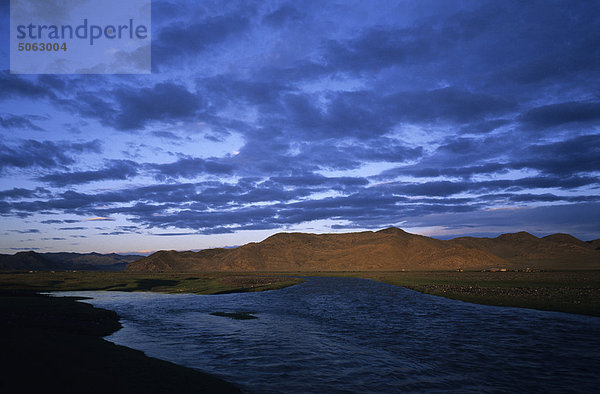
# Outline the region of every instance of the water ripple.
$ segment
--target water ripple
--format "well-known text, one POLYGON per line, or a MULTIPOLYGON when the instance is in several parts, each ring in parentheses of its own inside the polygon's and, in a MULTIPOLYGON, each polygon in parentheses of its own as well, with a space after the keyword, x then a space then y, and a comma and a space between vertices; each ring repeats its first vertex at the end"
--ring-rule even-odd
POLYGON ((84 292, 86 296, 93 296, 92 304, 114 310, 122 317, 124 328, 107 338, 113 342, 142 350, 149 355, 215 374, 236 383, 249 393, 332 392, 478 392, 594 392, 600 385, 598 370, 600 366, 600 318, 531 310, 477 305, 417 293, 410 290, 366 280, 341 278, 310 278, 306 283, 281 290, 259 293, 210 296, 139 293, 84 292), (231 313, 252 311, 257 320, 238 320, 209 314, 214 311, 231 313))

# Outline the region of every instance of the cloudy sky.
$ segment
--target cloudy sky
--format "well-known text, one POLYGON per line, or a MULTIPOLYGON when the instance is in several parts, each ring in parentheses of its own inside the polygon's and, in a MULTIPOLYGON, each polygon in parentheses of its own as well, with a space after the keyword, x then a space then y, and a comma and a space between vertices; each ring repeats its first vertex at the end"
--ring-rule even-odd
POLYGON ((281 231, 344 232, 397 226, 411 232, 443 238, 465 235, 488 236, 524 230, 540 236, 564 231, 585 240, 600 238, 600 1, 569 1, 245 1, 152 1, 152 75, 17 75, 9 73, 8 41, 9 1, 2 1, 0 60, 0 253, 13 253, 20 250, 100 252, 169 249, 181 250, 244 244, 281 231))

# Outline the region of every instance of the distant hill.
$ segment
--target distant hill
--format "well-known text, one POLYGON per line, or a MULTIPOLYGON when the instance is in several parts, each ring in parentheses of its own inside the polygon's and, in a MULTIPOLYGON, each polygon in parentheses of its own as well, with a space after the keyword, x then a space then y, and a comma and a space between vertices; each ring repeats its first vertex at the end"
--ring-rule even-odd
POLYGON ((526 232, 520 232, 512 234, 504 234, 494 238, 479 238, 467 237, 455 238, 449 242, 484 251, 499 257, 514 265, 526 265, 530 267, 545 269, 600 269, 600 251, 594 247, 596 241, 585 242, 567 234, 555 234, 540 238, 526 232))
POLYGON ((128 255, 89 253, 85 254, 75 253, 39 253, 32 251, 20 252, 13 255, 0 254, 0 270, 11 270, 15 271, 28 270, 36 270, 40 271, 51 270, 85 270, 108 271, 115 271, 124 270, 129 263, 141 257, 137 255, 128 255))
POLYGON ((600 250, 600 239, 595 239, 597 240, 587 241, 586 242, 588 245, 596 250, 600 250))
POLYGON ((393 227, 375 232, 334 234, 278 233, 258 243, 250 243, 234 249, 210 249, 194 252, 160 251, 129 264, 127 271, 171 272, 208 271, 344 271, 352 270, 369 271, 396 270, 450 270, 459 269, 476 270, 494 268, 521 269, 600 269, 600 251, 595 249, 596 242, 587 243, 565 234, 558 234, 540 239, 528 233, 505 234, 493 239, 466 237, 445 241, 409 233, 393 227))

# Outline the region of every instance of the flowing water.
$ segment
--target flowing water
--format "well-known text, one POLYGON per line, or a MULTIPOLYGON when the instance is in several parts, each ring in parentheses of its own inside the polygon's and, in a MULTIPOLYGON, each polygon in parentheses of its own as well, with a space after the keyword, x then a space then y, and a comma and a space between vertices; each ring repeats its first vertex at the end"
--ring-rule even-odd
POLYGON ((211 295, 104 292, 68 292, 60 295, 83 295, 93 297, 89 302, 96 306, 116 311, 122 318, 123 328, 107 338, 113 342, 143 351, 148 355, 214 374, 235 383, 248 393, 307 392, 595 392, 600 386, 600 318, 523 309, 477 305, 422 294, 403 288, 367 280, 344 278, 309 278, 303 284, 276 291, 219 295, 211 295), (241 320, 212 315, 213 312, 247 312, 258 318, 241 320))

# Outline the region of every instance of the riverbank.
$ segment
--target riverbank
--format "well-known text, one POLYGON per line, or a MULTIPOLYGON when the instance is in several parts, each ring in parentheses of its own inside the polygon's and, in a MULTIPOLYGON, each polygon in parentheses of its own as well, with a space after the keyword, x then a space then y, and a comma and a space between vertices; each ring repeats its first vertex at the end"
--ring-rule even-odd
MULTIPOLYGON (((517 307, 600 316, 600 271, 499 272, 411 271, 395 272, 297 272, 294 276, 336 276, 359 277, 405 287, 424 293, 480 304, 517 307)), ((0 273, 0 290, 23 290, 40 292, 94 290, 131 291, 149 291, 171 293, 217 294, 274 290, 301 283, 302 279, 290 277, 291 273, 142 273, 117 272, 34 272, 30 273, 0 273)))
POLYGON ((54 298, 35 294, 29 291, 0 291, 0 344, 2 351, 2 377, 0 381, 0 392, 21 392, 105 393, 112 392, 143 393, 198 393, 235 393, 240 392, 235 386, 214 376, 146 356, 141 352, 111 343, 101 338, 121 328, 116 313, 78 302, 72 298, 54 298))
MULTIPOLYGON (((0 392, 33 392, 50 391, 73 392, 143 392, 147 393, 178 392, 238 392, 234 386, 210 375, 147 357, 141 352, 113 344, 102 339, 119 328, 118 317, 114 312, 98 309, 70 298, 53 298, 37 295, 35 291, 88 290, 153 291, 172 293, 184 292, 206 294, 256 291, 286 287, 302 281, 276 273, 156 274, 47 272, 38 273, 0 274, 0 345, 3 350, 3 378, 0 382, 0 392)), ((438 272, 345 272, 297 273, 301 275, 361 277, 413 289, 425 293, 481 304, 519 307, 600 316, 600 271, 540 272, 438 272)))
POLYGON ((506 391, 572 390, 587 392, 598 386, 598 377, 593 367, 598 364, 597 345, 598 318, 559 313, 542 313, 526 309, 486 307, 422 295, 402 288, 373 281, 348 278, 312 277, 303 284, 281 291, 219 296, 144 294, 103 292, 94 296, 94 304, 115 311, 130 321, 125 329, 113 337, 119 344, 145 350, 150 355, 219 375, 242 388, 258 392, 294 392, 363 391, 392 392, 400 390, 409 392, 446 391, 506 391))
POLYGON ((55 291, 102 290, 123 291, 147 291, 171 293, 217 294, 274 290, 301 283, 299 276, 340 276, 365 278, 405 287, 424 293, 470 302, 482 304, 525 308, 600 316, 600 271, 495 272, 414 271, 392 272, 336 272, 224 273, 141 273, 119 272, 60 272, 0 273, 0 289, 44 292, 55 291))
POLYGON ((219 294, 237 292, 250 292, 277 289, 300 283, 300 279, 266 275, 238 274, 148 274, 117 272, 23 272, 19 273, 0 273, 0 342, 3 358, 3 377, 0 381, 0 392, 70 392, 187 393, 217 393, 240 392, 235 386, 211 375, 145 356, 142 352, 115 345, 101 338, 121 328, 116 313, 76 302, 74 298, 54 298, 37 294, 37 292, 90 290, 134 291, 149 291, 169 293, 219 294))
POLYGON ((348 273, 343 276, 360 277, 409 288, 424 293, 479 304, 536 309, 596 316, 600 316, 600 271, 550 271, 548 272, 396 272, 374 273, 348 273))

